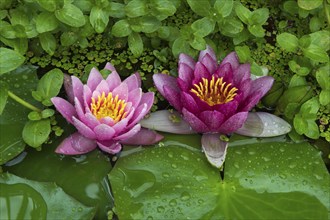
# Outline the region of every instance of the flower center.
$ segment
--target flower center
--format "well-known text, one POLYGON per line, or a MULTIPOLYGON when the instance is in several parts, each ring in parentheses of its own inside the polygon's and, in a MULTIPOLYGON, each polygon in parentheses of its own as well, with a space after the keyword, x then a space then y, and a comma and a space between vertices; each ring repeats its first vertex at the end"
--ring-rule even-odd
POLYGON ((211 80, 205 79, 207 78, 202 78, 202 81, 197 84, 194 84, 193 87, 190 91, 196 95, 198 97, 209 105, 211 106, 219 104, 223 104, 232 101, 237 94, 236 91, 239 90, 235 87, 233 87, 231 83, 223 82, 223 77, 215 79, 213 75, 211 80))
POLYGON ((127 112, 125 112, 125 106, 128 104, 123 100, 119 99, 117 94, 113 99, 113 95, 112 95, 111 91, 106 97, 104 92, 101 93, 103 94, 98 96, 97 101, 93 98, 92 97, 91 110, 94 116, 98 119, 100 119, 108 116, 112 118, 115 122, 115 123, 119 121, 127 116, 127 112))

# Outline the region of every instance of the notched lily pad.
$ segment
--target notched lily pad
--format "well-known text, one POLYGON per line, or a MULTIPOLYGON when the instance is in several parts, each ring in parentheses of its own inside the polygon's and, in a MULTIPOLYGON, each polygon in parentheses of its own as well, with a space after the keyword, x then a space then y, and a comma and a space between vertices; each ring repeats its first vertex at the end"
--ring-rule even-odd
POLYGON ((92 219, 95 213, 95 208, 88 207, 80 203, 68 195, 59 187, 55 183, 42 182, 38 182, 18 177, 9 173, 2 173, 0 176, 0 183, 1 189, 0 193, 1 209, 0 219, 58 219, 59 217, 65 219, 92 219))
POLYGON ((237 143, 229 143, 227 157, 224 167, 224 180, 221 180, 220 173, 208 163, 205 156, 195 148, 181 147, 189 144, 183 142, 181 146, 175 144, 164 147, 149 148, 120 158, 110 173, 109 176, 115 200, 116 213, 120 219, 244 219, 274 219, 274 217, 281 219, 327 219, 330 208, 330 198, 329 193, 330 185, 329 176, 318 151, 306 143, 297 144, 274 142, 263 142, 252 143, 248 138, 249 144, 241 140, 237 143))

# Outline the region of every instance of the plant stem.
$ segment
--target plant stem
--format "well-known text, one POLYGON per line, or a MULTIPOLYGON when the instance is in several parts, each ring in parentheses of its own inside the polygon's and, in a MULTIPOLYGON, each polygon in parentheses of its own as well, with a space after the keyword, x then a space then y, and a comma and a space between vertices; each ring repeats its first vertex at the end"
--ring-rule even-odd
POLYGON ((33 110, 34 111, 41 112, 42 110, 36 107, 25 101, 19 97, 15 95, 15 94, 10 91, 8 91, 8 96, 15 100, 17 102, 29 109, 33 110))
POLYGON ((325 10, 325 15, 327 19, 328 25, 330 28, 330 17, 327 5, 326 0, 323 1, 324 12, 325 10))

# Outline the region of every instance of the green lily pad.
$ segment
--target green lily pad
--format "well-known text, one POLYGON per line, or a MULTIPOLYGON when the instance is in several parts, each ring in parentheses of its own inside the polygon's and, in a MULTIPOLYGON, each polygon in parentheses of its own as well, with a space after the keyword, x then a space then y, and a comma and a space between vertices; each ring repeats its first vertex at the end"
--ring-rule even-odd
MULTIPOLYGON (((0 166, 15 157, 23 151, 25 147, 25 144, 22 138, 22 131, 25 124, 28 120, 27 115, 31 110, 24 107, 9 97, 8 97, 6 106, 5 107, 3 113, 0 117, 0 166)), ((37 81, 36 68, 32 66, 23 66, 9 73, 4 74, 0 76, 0 80, 6 83, 9 87, 8 89, 18 96, 26 101, 36 105, 36 103, 31 95, 31 91, 36 89, 37 81)))
POLYGON ((42 182, 38 182, 18 177, 9 173, 2 173, 0 176, 0 183, 1 189, 0 193, 1 209, 0 219, 58 219, 60 215, 64 219, 92 219, 95 213, 95 208, 88 207, 80 203, 68 195, 59 187, 55 183, 42 182))
MULTIPOLYGON (((114 195, 116 212, 120 219, 271 219, 275 217, 279 219, 327 219, 330 208, 330 199, 329 192, 330 186, 329 175, 323 163, 319 152, 306 143, 297 144, 278 142, 260 142, 255 139, 248 139, 246 143, 242 139, 229 145, 224 171, 224 179, 222 180, 219 171, 210 165, 200 150, 195 148, 183 147, 186 143, 167 145, 165 139, 163 147, 149 148, 120 158, 110 173, 109 177, 114 195)), ((186 135, 186 140, 190 139, 190 135, 186 135)))
MULTIPOLYGON (((113 202, 107 175, 111 169, 111 164, 109 158, 101 152, 97 150, 84 155, 74 156, 65 156, 57 154, 54 151, 58 144, 62 141, 64 136, 53 141, 53 143, 49 145, 44 145, 42 151, 38 151, 28 148, 25 154, 6 164, 4 170, 12 173, 18 176, 38 181, 54 182, 64 190, 68 194, 84 204, 91 207, 96 207, 96 215, 97 219, 106 219, 107 212, 113 208, 113 202)), ((70 126, 63 127, 67 132, 64 134, 70 134, 68 130, 72 130, 70 126)))

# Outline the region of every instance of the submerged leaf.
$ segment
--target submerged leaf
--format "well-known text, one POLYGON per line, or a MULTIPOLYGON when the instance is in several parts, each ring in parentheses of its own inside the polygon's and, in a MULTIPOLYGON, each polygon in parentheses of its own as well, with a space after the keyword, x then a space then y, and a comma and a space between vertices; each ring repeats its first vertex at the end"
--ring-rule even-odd
POLYGON ((95 213, 95 209, 84 205, 80 203, 68 195, 59 187, 55 183, 38 182, 26 179, 7 173, 0 174, 0 181, 1 189, 0 193, 1 209, 1 219, 58 219, 59 215, 64 219, 92 219, 95 213))

